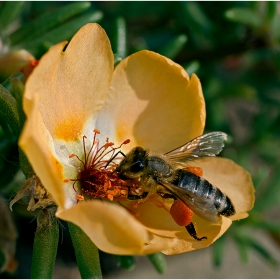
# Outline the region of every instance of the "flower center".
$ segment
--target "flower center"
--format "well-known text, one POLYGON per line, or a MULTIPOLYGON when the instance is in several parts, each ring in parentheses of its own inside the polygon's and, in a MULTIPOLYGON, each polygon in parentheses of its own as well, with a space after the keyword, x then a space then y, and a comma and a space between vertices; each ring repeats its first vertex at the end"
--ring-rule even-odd
POLYGON ((84 155, 83 160, 76 154, 72 154, 68 157, 71 158, 75 157, 80 161, 82 165, 78 172, 78 175, 76 179, 70 179, 73 183, 73 188, 76 193, 77 200, 84 200, 96 198, 102 199, 104 198, 112 201, 126 199, 128 192, 137 190, 139 188, 140 184, 138 180, 123 180, 119 177, 119 173, 114 171, 118 165, 114 161, 120 159, 119 154, 125 155, 120 150, 122 146, 129 143, 129 139, 125 140, 120 146, 114 148, 114 143, 110 142, 108 137, 106 143, 101 146, 96 136, 101 132, 95 128, 93 139, 89 149, 87 152, 86 145, 87 137, 83 135, 83 151, 84 155), (77 186, 77 181, 80 184, 77 186))

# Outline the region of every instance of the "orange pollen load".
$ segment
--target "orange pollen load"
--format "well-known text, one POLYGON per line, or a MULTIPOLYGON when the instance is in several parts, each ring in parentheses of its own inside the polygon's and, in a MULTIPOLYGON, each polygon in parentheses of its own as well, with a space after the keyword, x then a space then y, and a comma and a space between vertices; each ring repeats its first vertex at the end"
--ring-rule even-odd
POLYGON ((203 177, 203 172, 202 168, 198 167, 187 167, 184 169, 190 172, 195 174, 196 175, 201 177, 202 175, 203 177))
MULTIPOLYGON (((94 136, 89 149, 86 148, 86 143, 87 137, 83 135, 83 143, 84 159, 81 159, 77 154, 72 154, 68 157, 71 158, 76 157, 78 161, 82 164, 82 166, 76 179, 70 179, 73 183, 73 188, 76 193, 77 201, 97 198, 101 199, 116 200, 126 199, 129 190, 130 191, 139 188, 139 181, 134 180, 125 181, 121 179, 119 173, 115 171, 117 164, 113 161, 121 159, 117 156, 122 146, 130 142, 126 140, 118 147, 114 147, 114 143, 110 142, 108 138, 106 139, 106 143, 100 147, 99 140, 95 137, 101 132, 95 128, 94 132, 94 136), (76 185, 78 181, 79 186, 76 185)), ((66 178, 65 182, 67 182, 66 178)))
POLYGON ((192 210, 185 204, 179 199, 178 199, 176 200, 175 200, 170 209, 170 213, 175 222, 180 226, 186 226, 190 224, 192 220, 194 214, 192 210))

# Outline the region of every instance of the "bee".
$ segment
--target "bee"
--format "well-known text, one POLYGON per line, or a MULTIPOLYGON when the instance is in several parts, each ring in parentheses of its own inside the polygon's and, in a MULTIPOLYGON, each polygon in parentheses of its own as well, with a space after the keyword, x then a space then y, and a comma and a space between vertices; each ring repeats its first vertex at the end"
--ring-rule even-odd
MULTIPOLYGON (((187 170, 188 162, 199 158, 215 156, 220 153, 224 146, 224 142, 227 138, 226 134, 222 132, 211 132, 200 136, 173 150, 164 154, 149 151, 141 147, 136 147, 126 154, 115 170, 123 180, 139 180, 143 191, 141 195, 128 194, 127 199, 132 200, 145 199, 150 193, 156 193, 165 199, 171 198, 175 201, 179 200, 196 214, 202 218, 209 221, 217 222, 220 215, 225 216, 230 216, 235 214, 235 209, 229 198, 218 188, 194 173, 187 170)), ((193 223, 192 222, 184 226, 193 238, 199 241, 208 238, 204 236, 200 238, 198 237, 193 223)))

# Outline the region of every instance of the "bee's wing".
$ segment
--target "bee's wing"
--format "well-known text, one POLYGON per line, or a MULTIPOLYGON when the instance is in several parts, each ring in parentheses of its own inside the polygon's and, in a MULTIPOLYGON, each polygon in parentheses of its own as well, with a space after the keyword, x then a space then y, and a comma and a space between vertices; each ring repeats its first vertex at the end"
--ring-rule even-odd
POLYGON ((198 196, 190 191, 174 185, 167 182, 161 182, 159 183, 167 189, 167 190, 180 199, 196 214, 202 218, 209 221, 218 222, 219 218, 218 212, 214 205, 214 203, 210 200, 209 199, 198 196))
POLYGON ((173 150, 165 154, 168 158, 174 161, 179 161, 192 160, 197 158, 213 156, 219 154, 224 146, 224 142, 227 138, 227 134, 220 132, 211 132, 200 136, 173 150))

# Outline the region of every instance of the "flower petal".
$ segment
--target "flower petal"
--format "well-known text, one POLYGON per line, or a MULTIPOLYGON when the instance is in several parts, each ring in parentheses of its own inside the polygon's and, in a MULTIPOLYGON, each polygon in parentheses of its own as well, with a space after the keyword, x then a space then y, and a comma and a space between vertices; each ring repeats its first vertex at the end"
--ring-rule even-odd
POLYGON ((132 143, 123 149, 126 150, 138 145, 159 151, 165 152, 180 145, 197 136, 202 134, 205 122, 205 106, 201 86, 198 78, 193 74, 190 80, 188 75, 182 67, 165 57, 150 51, 140 51, 123 60, 115 69, 112 84, 107 101, 101 111, 97 121, 97 125, 100 130, 120 143, 129 137, 132 143), (107 120, 115 120, 115 122, 110 122, 107 120))
POLYGON ((63 175, 63 166, 57 160, 54 156, 54 149, 52 137, 46 128, 38 108, 39 106, 39 96, 38 94, 34 96, 33 100, 26 100, 25 103, 26 108, 28 108, 28 120, 25 124, 24 130, 23 130, 19 140, 19 145, 24 152, 28 157, 29 162, 32 164, 33 169, 45 186, 47 186, 48 191, 52 194, 55 201, 58 205, 64 205, 65 199, 65 192, 58 192, 58 186, 62 185, 63 175))
MULTIPOLYGON (((190 242, 186 236, 187 232, 181 232, 179 236, 181 237, 179 242, 174 246, 163 251, 161 252, 167 255, 171 255, 185 252, 189 252, 194 250, 201 249, 205 248, 209 246, 220 237, 221 237, 230 226, 232 222, 231 220, 225 217, 222 217, 222 221, 220 225, 216 224, 217 225, 210 225, 209 223, 208 228, 204 224, 205 231, 206 237, 207 235, 207 240, 197 241, 192 241, 190 242)), ((198 228, 200 228, 198 224, 194 225, 198 228)))
POLYGON ((253 208, 254 202, 254 189, 251 177, 249 173, 243 168, 232 161, 225 158, 216 157, 212 158, 206 158, 197 160, 191 163, 192 165, 201 167, 203 170, 203 178, 207 179, 209 182, 217 187, 229 197, 236 210, 236 214, 228 218, 232 220, 237 220, 245 218, 248 216, 247 212, 253 208))
POLYGON ((98 24, 88 24, 79 30, 63 53, 66 42, 55 45, 44 55, 28 80, 26 85, 23 103, 27 119, 19 144, 27 156, 31 164, 42 183, 51 194, 58 205, 69 208, 75 200, 74 194, 69 191, 69 184, 63 184, 63 178, 76 178, 77 171, 69 162, 69 154, 74 153, 81 155, 83 147, 81 143, 82 133, 90 129, 92 131, 94 122, 108 91, 113 71, 113 56, 108 38, 103 29, 98 24))
POLYGON ((51 48, 48 53, 44 55, 32 74, 27 81, 25 94, 24 98, 31 100, 36 92, 40 95, 40 104, 39 109, 45 124, 54 139, 62 139, 66 141, 73 141, 80 138, 86 122, 90 121, 94 123, 96 117, 105 99, 111 81, 113 70, 113 56, 110 45, 109 39, 103 29, 97 24, 87 24, 77 32, 65 50, 64 49, 66 43, 61 43, 51 48))
POLYGON ((114 204, 95 200, 84 203, 80 203, 68 210, 63 210, 59 209, 55 215, 60 218, 74 223, 82 228, 85 233, 89 236, 99 249, 108 253, 128 255, 133 254, 144 254, 147 252, 157 252, 165 248, 168 248, 168 245, 174 244, 174 240, 170 240, 169 244, 162 244, 165 246, 146 245, 149 241, 147 232, 141 224, 123 208, 114 204))
MULTIPOLYGON (((198 237, 206 236, 207 240, 198 241, 191 237, 185 228, 186 227, 178 226, 169 213, 170 207, 174 200, 162 200, 154 195, 148 200, 143 203, 139 203, 137 209, 136 207, 138 213, 137 218, 146 228, 150 232, 151 243, 156 244, 163 244, 172 238, 177 240, 177 242, 168 248, 161 251, 165 254, 175 254, 204 248, 210 245, 226 231, 233 221, 225 217, 221 217, 220 222, 216 223, 204 220, 196 215, 192 218, 197 232, 198 237)), ((129 203, 125 205, 129 207, 129 203)))

